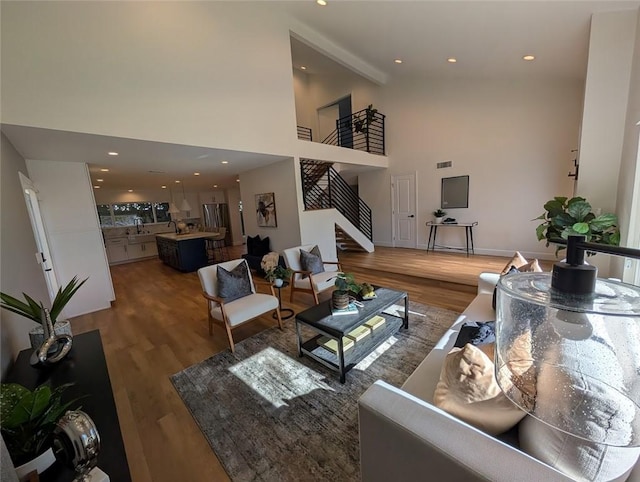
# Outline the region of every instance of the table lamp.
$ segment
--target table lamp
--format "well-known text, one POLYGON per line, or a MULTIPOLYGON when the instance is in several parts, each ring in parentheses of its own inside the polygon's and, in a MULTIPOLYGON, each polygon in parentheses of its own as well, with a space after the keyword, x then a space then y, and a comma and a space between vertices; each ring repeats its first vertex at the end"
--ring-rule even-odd
POLYGON ((640 258, 640 250, 584 242, 584 236, 570 236, 567 242, 567 260, 554 264, 553 273, 516 273, 502 277, 498 284, 496 310, 496 378, 506 396, 530 415, 555 428, 585 440, 612 446, 627 447, 640 446, 640 287, 610 280, 597 279, 597 268, 584 263, 584 252, 598 252, 640 258))

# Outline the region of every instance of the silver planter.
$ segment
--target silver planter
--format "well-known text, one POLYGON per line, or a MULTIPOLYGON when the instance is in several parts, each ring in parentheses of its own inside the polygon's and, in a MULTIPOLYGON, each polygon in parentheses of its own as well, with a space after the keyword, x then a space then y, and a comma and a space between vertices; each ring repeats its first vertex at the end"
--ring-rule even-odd
MULTIPOLYGON (((45 340, 44 329, 42 325, 38 325, 29 332, 29 336, 31 347, 35 350, 41 347, 45 340)), ((72 336, 71 323, 67 320, 62 320, 54 323, 54 331, 55 335, 67 335, 72 336)))

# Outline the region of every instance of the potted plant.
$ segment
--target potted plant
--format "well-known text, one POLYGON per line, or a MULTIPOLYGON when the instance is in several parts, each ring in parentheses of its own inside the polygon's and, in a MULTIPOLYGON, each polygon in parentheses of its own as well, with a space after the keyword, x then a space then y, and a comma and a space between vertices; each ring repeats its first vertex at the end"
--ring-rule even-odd
MULTIPOLYGON (((26 303, 5 293, 0 292, 0 306, 9 311, 16 313, 36 322, 39 326, 33 329, 29 334, 32 346, 35 349, 39 348, 44 340, 44 330, 42 325, 44 322, 44 304, 36 301, 31 297, 23 292, 26 303)), ((56 334, 65 334, 72 335, 70 324, 67 320, 56 320, 64 308, 77 291, 87 281, 88 277, 79 282, 76 275, 64 288, 60 287, 49 311, 50 316, 56 334)))
POLYGON ((72 384, 64 384, 52 390, 50 386, 43 384, 32 391, 17 383, 3 383, 0 387, 0 416, 2 420, 1 432, 19 478, 36 469, 40 474, 55 461, 52 449, 52 435, 58 421, 66 411, 77 399, 63 404, 62 399, 63 392, 72 384))
POLYGON ((278 265, 275 266, 275 267, 265 270, 265 278, 269 281, 273 283, 277 287, 281 287, 284 281, 290 279, 293 272, 291 269, 278 265))
POLYGON ((350 293, 358 294, 362 286, 356 282, 353 274, 340 272, 336 276, 334 284, 336 288, 332 294, 332 302, 335 309, 344 309, 348 307, 350 293))
MULTIPOLYGON (((587 242, 619 246, 620 238, 620 232, 617 225, 618 220, 616 215, 609 213, 597 215, 593 213, 591 205, 583 197, 574 197, 570 199, 563 197, 555 197, 544 205, 545 212, 533 220, 544 220, 541 224, 537 226, 536 233, 538 240, 546 239, 546 247, 550 245, 550 240, 562 238, 566 240, 571 235, 584 235, 587 242)), ((566 247, 559 244, 556 250, 556 254, 566 247)))
POLYGON ((443 219, 446 216, 447 212, 441 209, 438 209, 434 211, 433 214, 435 218, 435 223, 439 224, 442 223, 443 219))

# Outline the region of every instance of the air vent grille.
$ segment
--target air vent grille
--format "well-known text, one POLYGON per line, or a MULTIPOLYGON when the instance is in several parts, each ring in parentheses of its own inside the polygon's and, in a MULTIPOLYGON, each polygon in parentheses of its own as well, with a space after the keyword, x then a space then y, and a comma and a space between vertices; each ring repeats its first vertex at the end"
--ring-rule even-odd
POLYGON ((437 163, 437 167, 438 169, 447 168, 452 166, 452 161, 445 161, 437 163))

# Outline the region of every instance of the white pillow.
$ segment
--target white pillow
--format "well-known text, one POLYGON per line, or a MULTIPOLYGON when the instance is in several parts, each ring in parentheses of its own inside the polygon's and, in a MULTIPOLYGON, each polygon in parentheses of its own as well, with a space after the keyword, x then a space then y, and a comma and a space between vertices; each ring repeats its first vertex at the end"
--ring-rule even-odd
POLYGON ((525 412, 521 410, 510 401, 503 393, 495 379, 494 372, 494 364, 483 350, 493 350, 493 344, 485 345, 478 347, 467 343, 463 348, 454 348, 446 357, 441 370, 441 375, 434 394, 434 404, 444 410, 485 432, 492 435, 496 435, 505 432, 514 426, 525 416, 525 412))

